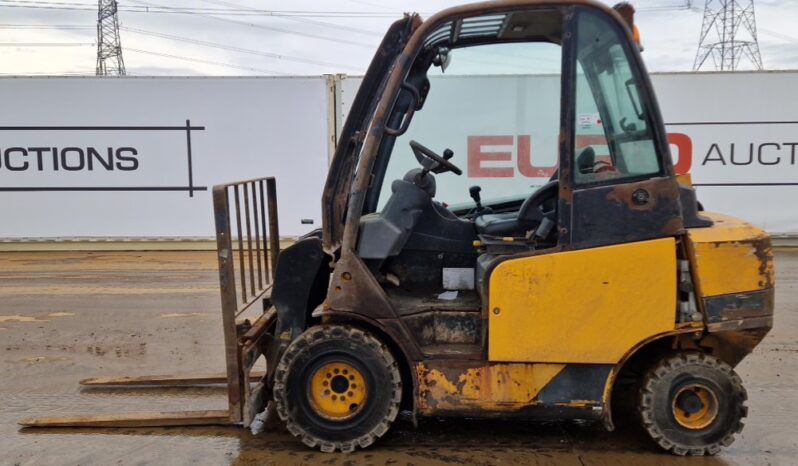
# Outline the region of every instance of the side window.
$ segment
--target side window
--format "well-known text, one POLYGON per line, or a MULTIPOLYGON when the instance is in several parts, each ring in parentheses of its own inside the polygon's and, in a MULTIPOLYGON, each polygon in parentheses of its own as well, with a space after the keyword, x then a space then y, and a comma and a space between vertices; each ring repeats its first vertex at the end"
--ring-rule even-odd
POLYGON ((591 184, 615 179, 634 178, 656 175, 661 172, 661 164, 648 122, 647 111, 640 96, 640 86, 630 67, 628 55, 623 45, 623 40, 614 27, 603 17, 584 12, 579 15, 577 22, 577 55, 575 145, 574 176, 576 184, 591 184))

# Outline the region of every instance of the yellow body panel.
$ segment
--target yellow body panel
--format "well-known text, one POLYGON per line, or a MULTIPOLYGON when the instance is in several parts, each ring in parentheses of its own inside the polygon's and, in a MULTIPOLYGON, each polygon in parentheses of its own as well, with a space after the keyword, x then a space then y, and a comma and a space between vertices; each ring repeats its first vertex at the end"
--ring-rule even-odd
POLYGON ((697 277, 698 287, 702 296, 714 296, 769 288, 773 286, 773 272, 772 250, 769 237, 764 231, 753 225, 733 217, 714 213, 702 212, 703 215, 712 219, 715 225, 709 227, 688 229, 688 236, 695 261, 694 265, 697 277))
POLYGON ((488 411, 513 411, 522 407, 536 404, 535 398, 544 387, 565 368, 566 364, 498 364, 466 369, 462 372, 454 369, 447 375, 441 370, 429 367, 422 362, 415 366, 419 383, 417 407, 420 413, 455 411, 466 411, 470 409, 488 411))
POLYGON ((615 364, 636 344, 652 336, 674 329, 676 316, 676 255, 674 238, 654 240, 507 260, 499 264, 490 275, 489 298, 489 360, 511 362, 602 363, 615 364))

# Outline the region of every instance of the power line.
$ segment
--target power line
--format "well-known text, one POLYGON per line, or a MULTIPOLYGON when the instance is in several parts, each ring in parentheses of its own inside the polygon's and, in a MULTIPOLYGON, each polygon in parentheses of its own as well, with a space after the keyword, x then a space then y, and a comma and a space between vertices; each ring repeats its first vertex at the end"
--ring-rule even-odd
MULTIPOLYGON (((256 28, 273 31, 310 38, 361 47, 369 49, 373 49, 374 45, 361 42, 352 41, 339 38, 332 37, 276 27, 236 20, 203 13, 189 13, 191 14, 223 22, 240 25, 243 25, 256 28)), ((161 7, 161 5, 157 5, 139 0, 129 0, 144 5, 156 7, 161 7)))
MULTIPOLYGON (((337 62, 330 62, 263 51, 238 47, 233 45, 190 38, 183 36, 169 34, 129 27, 119 26, 120 30, 142 35, 192 44, 194 45, 241 53, 256 55, 284 61, 313 65, 335 67, 341 69, 347 69, 360 72, 362 68, 345 65, 337 62)), ((0 29, 23 30, 44 30, 48 29, 79 30, 83 30, 94 29, 90 26, 74 25, 53 25, 31 24, 0 24, 0 29)), ((86 43, 83 45, 94 45, 94 43, 86 43)))
MULTIPOLYGON (((380 8, 384 10, 391 10, 391 8, 377 3, 373 3, 365 1, 359 0, 347 0, 353 3, 355 3, 380 8)), ((401 15, 401 13, 396 13, 397 15, 401 15)))
POLYGON ((678 4, 674 1, 669 4, 664 4, 635 7, 636 12, 652 12, 675 11, 679 11, 688 10, 699 11, 691 5, 693 0, 681 0, 678 4))
POLYGON ((149 55, 162 57, 185 61, 190 62, 206 64, 255 72, 262 73, 272 74, 287 75, 288 73, 265 69, 250 67, 236 65, 228 63, 207 60, 165 53, 126 47, 126 51, 149 55))
MULTIPOLYGON (((281 18, 292 21, 340 30, 344 30, 360 34, 375 36, 381 36, 384 34, 378 32, 364 29, 321 21, 313 20, 296 16, 281 16, 281 18)), ((219 5, 225 5, 234 8, 243 8, 247 10, 256 10, 256 9, 244 6, 231 2, 219 0, 200 0, 209 3, 219 5)))
POLYGON ((50 72, 37 71, 17 72, 0 72, 0 76, 16 76, 20 77, 29 76, 84 76, 92 74, 94 71, 94 69, 88 69, 82 72, 78 71, 50 72))
POLYGON ((798 43, 798 38, 774 31, 766 29, 759 28, 759 32, 763 33, 767 35, 781 39, 789 42, 798 43))
MULTIPOLYGON (((218 9, 192 9, 176 7, 169 7, 136 0, 129 0, 142 5, 138 6, 117 7, 118 11, 147 12, 163 12, 195 15, 223 22, 262 29, 287 34, 360 47, 369 49, 373 49, 374 44, 355 41, 313 33, 242 21, 221 17, 215 15, 225 11, 230 11, 230 8, 218 9), (208 14, 211 10, 215 14, 208 14)), ((87 10, 90 4, 74 2, 56 2, 28 0, 0 0, 0 7, 23 7, 55 9, 87 10)), ((348 12, 303 12, 298 10, 278 11, 257 10, 255 13, 271 16, 277 16, 284 15, 293 17, 292 15, 301 16, 307 14, 328 14, 332 13, 341 18, 340 14, 348 14, 348 12)))
POLYGON ((84 11, 94 11, 94 6, 87 4, 81 4, 81 6, 70 6, 65 4, 63 5, 60 4, 56 5, 39 5, 25 4, 9 3, 4 1, 0 5, 0 7, 7 8, 24 8, 29 9, 52 10, 61 10, 84 11))
POLYGON ((0 42, 0 46, 5 47, 63 47, 86 46, 93 46, 96 44, 92 42, 0 42))
POLYGON ((342 68, 346 68, 354 70, 360 70, 359 68, 343 65, 336 63, 298 57, 244 48, 216 42, 205 41, 186 37, 127 27, 121 26, 122 30, 138 34, 187 43, 195 45, 242 53, 257 55, 275 59, 289 61, 299 63, 342 68))
POLYGON ((95 26, 81 25, 58 25, 36 24, 0 24, 0 29, 8 29, 31 30, 59 29, 64 30, 95 29, 95 26))
MULTIPOLYGON (((136 13, 181 14, 209 14, 231 16, 262 16, 285 17, 315 17, 338 18, 395 18, 401 14, 384 12, 340 11, 330 10, 326 11, 306 10, 271 10, 252 8, 208 8, 186 7, 174 7, 161 5, 137 6, 128 5, 119 7, 120 11, 136 13)), ((26 0, 2 0, 1 7, 64 10, 93 11, 93 4, 77 2, 61 2, 26 0)))

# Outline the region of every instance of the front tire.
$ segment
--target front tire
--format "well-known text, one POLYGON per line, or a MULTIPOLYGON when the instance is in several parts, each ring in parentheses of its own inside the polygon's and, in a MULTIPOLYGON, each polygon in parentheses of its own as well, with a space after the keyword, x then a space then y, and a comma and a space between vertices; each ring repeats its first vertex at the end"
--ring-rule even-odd
POLYGON ((322 325, 308 329, 288 346, 275 372, 274 399, 277 412, 291 434, 301 439, 307 446, 327 452, 339 451, 351 452, 358 446, 365 448, 384 435, 398 414, 402 391, 401 376, 395 359, 387 347, 366 331, 346 325, 322 325))
POLYGON ((660 447, 676 455, 713 455, 734 441, 734 436, 743 429, 742 419, 748 414, 745 404, 747 395, 740 378, 729 365, 712 356, 701 353, 683 353, 663 359, 646 374, 641 388, 638 409, 643 428, 660 447))

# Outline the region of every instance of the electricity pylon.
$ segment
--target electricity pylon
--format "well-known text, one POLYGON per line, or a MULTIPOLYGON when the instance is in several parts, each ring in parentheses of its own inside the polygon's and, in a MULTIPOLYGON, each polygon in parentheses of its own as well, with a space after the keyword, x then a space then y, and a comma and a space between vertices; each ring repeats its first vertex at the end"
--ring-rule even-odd
POLYGON ((97 41, 97 52, 96 75, 100 76, 111 75, 125 75, 126 73, 122 52, 121 42, 119 32, 118 11, 117 0, 98 0, 97 41))
POLYGON ((762 70, 763 66, 758 43, 754 7, 754 0, 706 0, 702 28, 693 70, 697 71, 711 58, 715 70, 728 71, 733 71, 737 70, 743 56, 752 64, 756 70, 762 70))

